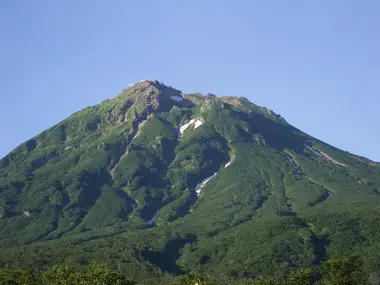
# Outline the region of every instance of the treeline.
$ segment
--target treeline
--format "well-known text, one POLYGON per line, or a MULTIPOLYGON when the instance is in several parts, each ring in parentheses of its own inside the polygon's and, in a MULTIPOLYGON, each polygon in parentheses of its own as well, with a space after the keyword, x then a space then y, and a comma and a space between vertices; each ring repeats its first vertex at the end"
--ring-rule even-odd
MULTIPOLYGON (((367 284, 374 285, 380 284, 380 279, 374 275, 367 276, 364 271, 362 261, 357 254, 350 254, 324 262, 320 266, 313 268, 297 269, 289 272, 288 276, 282 277, 277 277, 269 276, 252 279, 246 278, 236 278, 227 280, 223 280, 211 276, 199 274, 190 274, 182 276, 174 276, 166 281, 157 281, 157 284, 177 285, 218 285, 222 284, 243 285, 363 285, 367 284)), ((91 264, 84 268, 80 269, 71 265, 57 265, 44 272, 37 273, 29 270, 13 269, 0 269, 0 285, 143 285, 152 283, 137 282, 126 277, 120 269, 112 269, 106 265, 91 264)))

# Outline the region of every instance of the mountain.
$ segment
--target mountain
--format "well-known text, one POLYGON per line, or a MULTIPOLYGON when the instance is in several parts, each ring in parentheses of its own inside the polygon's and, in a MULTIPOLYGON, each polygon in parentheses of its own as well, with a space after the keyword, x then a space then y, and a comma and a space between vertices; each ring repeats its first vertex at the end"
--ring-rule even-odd
POLYGON ((119 265, 135 277, 140 279, 194 271, 206 271, 215 275, 238 276, 255 276, 266 273, 285 272, 290 268, 316 265, 331 256, 349 251, 360 251, 369 270, 380 270, 380 257, 377 253, 380 249, 380 164, 335 148, 293 127, 283 118, 267 108, 258 106, 241 97, 218 97, 213 94, 184 94, 176 89, 156 81, 145 80, 125 88, 118 97, 84 109, 19 146, 0 161, 0 266, 13 267, 44 267, 63 262, 84 264, 93 261, 119 265))

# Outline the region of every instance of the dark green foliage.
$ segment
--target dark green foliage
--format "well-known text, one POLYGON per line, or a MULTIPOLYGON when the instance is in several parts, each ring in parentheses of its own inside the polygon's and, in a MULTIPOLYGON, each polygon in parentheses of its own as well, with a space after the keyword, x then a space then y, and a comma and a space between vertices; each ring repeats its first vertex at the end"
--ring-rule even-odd
POLYGON ((130 281, 119 271, 115 271, 104 265, 91 264, 87 267, 86 271, 82 272, 78 272, 75 268, 69 265, 65 265, 55 266, 51 269, 43 274, 43 284, 56 285, 132 285, 136 283, 130 281))
MULTIPOLYGON (((291 272, 296 268, 311 268, 333 256, 352 250, 360 252, 366 270, 377 273, 380 269, 380 232, 380 169, 379 164, 332 147, 298 130, 270 110, 255 105, 242 98, 194 94, 185 95, 156 81, 143 81, 123 91, 118 97, 80 111, 21 145, 0 161, 0 265, 19 268, 47 267, 59 263, 87 264, 92 261, 118 266, 132 278, 150 280, 165 278, 167 274, 204 271, 225 280, 234 277, 251 277, 265 275, 281 277, 240 281, 255 284, 277 284, 283 275, 292 272, 286 284, 309 284, 314 277, 308 269, 291 272), (193 120, 198 122, 191 125, 179 136, 179 128, 193 120), (213 177, 199 189, 198 185, 208 177, 213 177), (183 96, 181 101, 172 100, 171 96, 183 96), (201 191, 198 198, 196 188, 201 191)), ((331 261, 324 269, 337 266, 331 261)), ((74 270, 62 266, 59 270, 74 270)), ((327 270, 325 278, 331 278, 327 270)))
POLYGON ((196 284, 201 285, 212 285, 217 284, 218 281, 214 278, 205 275, 195 274, 187 274, 189 275, 182 276, 180 277, 171 284, 174 285, 192 285, 196 284))
POLYGON ((73 285, 80 284, 81 274, 78 272, 76 270, 73 266, 67 265, 57 265, 52 268, 46 272, 43 273, 43 283, 54 285, 73 285))
POLYGON ((322 263, 321 267, 321 271, 323 276, 322 284, 331 285, 361 285, 365 284, 365 275, 363 271, 363 263, 358 254, 351 254, 341 257, 332 259, 326 262, 322 263))
POLYGON ((136 283, 130 281, 119 271, 115 271, 104 265, 99 265, 93 264, 89 266, 87 271, 83 277, 84 281, 82 284, 95 285, 132 285, 136 283))
MULTIPOLYGON (((66 264, 60 265, 56 265, 49 269, 41 273, 35 272, 29 270, 11 269, 0 269, 0 284, 9 285, 27 284, 36 285, 109 285, 159 284, 176 285, 225 285, 229 284, 240 285, 333 285, 368 284, 363 281, 368 278, 371 285, 376 284, 377 280, 376 275, 372 274, 367 278, 362 265, 362 263, 358 256, 354 254, 350 254, 342 257, 336 258, 323 263, 318 267, 297 269, 281 275, 275 274, 253 278, 251 277, 222 277, 218 275, 212 275, 201 273, 189 273, 181 275, 170 276, 166 276, 162 279, 154 278, 136 283, 129 278, 130 271, 118 266, 117 271, 106 265, 92 263, 87 266, 75 266, 66 264)), ((165 263, 164 259, 161 264, 165 263)))
POLYGON ((105 227, 111 225, 121 222, 126 220, 129 213, 133 211, 133 201, 121 190, 115 189, 108 186, 103 186, 101 195, 94 205, 87 214, 83 221, 83 229, 89 229, 105 227))
POLYGON ((305 269, 305 268, 301 269, 291 271, 286 281, 285 280, 285 285, 310 285, 314 284, 315 279, 316 279, 314 270, 309 268, 305 269))
POLYGON ((0 269, 0 285, 41 285, 41 283, 38 277, 32 271, 19 269, 0 269))

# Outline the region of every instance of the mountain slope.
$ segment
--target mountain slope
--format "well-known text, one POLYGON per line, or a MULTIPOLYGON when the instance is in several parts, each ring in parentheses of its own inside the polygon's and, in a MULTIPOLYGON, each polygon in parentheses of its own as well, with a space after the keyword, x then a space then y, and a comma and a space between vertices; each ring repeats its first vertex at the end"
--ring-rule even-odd
POLYGON ((375 254, 380 240, 380 235, 376 230, 380 225, 379 211, 380 165, 367 159, 339 150, 312 137, 291 126, 280 116, 267 109, 253 104, 244 98, 182 93, 157 81, 145 80, 127 88, 117 97, 79 112, 21 145, 0 161, 0 261, 6 266, 31 266, 52 264, 64 261, 84 263, 94 260, 125 266, 140 278, 165 272, 174 273, 201 269, 217 274, 254 276, 258 274, 286 270, 291 267, 317 264, 330 255, 350 250, 359 250, 366 257, 368 268, 376 268, 380 258, 375 254))

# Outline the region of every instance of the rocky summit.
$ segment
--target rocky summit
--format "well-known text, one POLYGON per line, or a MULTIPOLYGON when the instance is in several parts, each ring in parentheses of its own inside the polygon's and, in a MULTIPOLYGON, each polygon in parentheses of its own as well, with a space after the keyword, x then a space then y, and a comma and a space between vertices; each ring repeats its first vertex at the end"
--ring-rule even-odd
POLYGON ((0 265, 4 267, 45 267, 59 263, 85 264, 93 261, 121 267, 137 279, 153 278, 193 271, 201 271, 216 275, 231 276, 254 276, 284 272, 291 268, 314 266, 333 256, 351 251, 359 252, 369 270, 380 270, 380 164, 338 149, 304 133, 270 110, 256 105, 241 97, 218 97, 213 94, 185 94, 176 89, 154 80, 144 80, 123 90, 120 95, 95 106, 86 108, 22 144, 0 161, 0 265))

